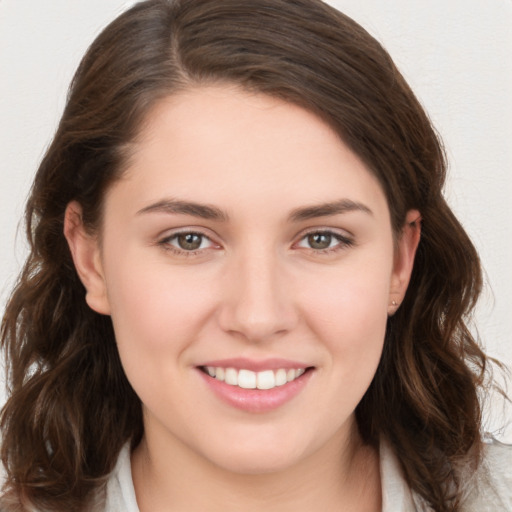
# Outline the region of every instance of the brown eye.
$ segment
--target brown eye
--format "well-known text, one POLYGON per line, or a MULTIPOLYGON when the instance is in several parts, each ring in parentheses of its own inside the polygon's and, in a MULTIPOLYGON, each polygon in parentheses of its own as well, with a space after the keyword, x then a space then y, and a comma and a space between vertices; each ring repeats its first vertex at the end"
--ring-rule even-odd
POLYGON ((348 248, 354 245, 354 241, 353 238, 331 230, 320 230, 318 231, 312 231, 302 237, 297 243, 296 247, 310 250, 317 254, 332 253, 348 248))
POLYGON ((184 232, 174 234, 164 238, 157 243, 165 249, 171 251, 179 256, 194 256, 204 254, 211 249, 217 249, 220 247, 213 243, 211 239, 206 235, 199 232, 189 231, 182 231, 184 232))
POLYGON ((191 251, 199 249, 201 247, 203 240, 204 236, 194 233, 184 233, 176 236, 176 242, 180 249, 187 251, 191 251))
POLYGON ((318 250, 326 249, 330 247, 332 242, 332 235, 325 233, 312 233, 307 236, 307 241, 310 248, 318 250))

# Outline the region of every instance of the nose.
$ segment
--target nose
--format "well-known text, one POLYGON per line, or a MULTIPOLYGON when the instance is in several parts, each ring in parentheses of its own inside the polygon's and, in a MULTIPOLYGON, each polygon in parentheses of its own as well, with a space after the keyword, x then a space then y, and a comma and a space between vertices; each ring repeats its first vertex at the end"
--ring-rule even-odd
POLYGON ((225 331, 243 338, 251 342, 263 342, 281 336, 294 329, 298 321, 298 313, 294 303, 294 298, 290 281, 286 276, 285 268, 279 262, 279 257, 269 251, 261 251, 257 254, 242 254, 231 263, 223 284, 222 299, 218 318, 221 328, 225 331))

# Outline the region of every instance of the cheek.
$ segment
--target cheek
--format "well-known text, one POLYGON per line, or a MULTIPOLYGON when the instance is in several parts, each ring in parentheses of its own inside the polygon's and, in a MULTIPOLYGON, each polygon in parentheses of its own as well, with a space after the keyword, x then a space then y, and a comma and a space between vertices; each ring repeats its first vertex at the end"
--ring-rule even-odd
POLYGON ((387 321, 387 308, 389 297, 390 263, 379 266, 364 265, 358 268, 348 268, 337 276, 326 276, 304 284, 303 293, 303 315, 310 329, 323 344, 327 352, 331 371, 332 385, 336 392, 342 392, 344 397, 357 403, 371 381, 378 365, 382 351, 387 321), (348 389, 353 389, 353 395, 346 393, 348 389))
POLYGON ((347 265, 342 268, 335 268, 300 279, 300 292, 303 312, 308 321, 316 325, 316 329, 331 331, 334 337, 336 332, 342 333, 355 341, 359 340, 357 344, 366 342, 364 337, 359 337, 358 333, 380 331, 385 327, 387 316, 391 270, 391 261, 383 261, 377 262, 370 260, 355 261, 353 265, 347 265))
POLYGON ((129 381, 143 402, 148 405, 161 399, 179 408, 181 396, 177 393, 170 402, 159 395, 164 381, 168 389, 180 389, 187 378, 188 349, 197 339, 210 316, 211 302, 207 289, 199 286, 199 277, 192 278, 173 268, 155 264, 147 259, 133 258, 128 252, 108 269, 108 285, 111 314, 119 353, 123 367, 129 381))
POLYGON ((180 329, 188 326, 193 327, 209 307, 210 290, 203 285, 208 277, 184 267, 182 269, 163 264, 159 261, 154 261, 138 251, 133 251, 133 255, 128 252, 120 259, 111 258, 111 264, 106 268, 108 297, 112 312, 113 321, 118 323, 120 328, 124 325, 137 330, 139 335, 148 342, 158 342, 159 338, 176 337, 180 329), (147 338, 153 336, 153 340, 147 338))
POLYGON ((108 293, 113 324, 120 356, 128 378, 136 389, 150 387, 177 377, 170 374, 173 367, 186 368, 186 358, 187 350, 199 336, 211 313, 211 289, 203 286, 206 276, 192 273, 154 261, 139 257, 137 251, 126 251, 122 258, 111 258, 111 264, 106 269, 108 293))

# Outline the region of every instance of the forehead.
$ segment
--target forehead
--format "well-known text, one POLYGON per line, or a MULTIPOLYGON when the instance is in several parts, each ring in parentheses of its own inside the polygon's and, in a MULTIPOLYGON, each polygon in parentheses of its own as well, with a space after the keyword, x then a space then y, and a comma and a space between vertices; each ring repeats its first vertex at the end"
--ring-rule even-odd
POLYGON ((135 145, 123 182, 132 188, 132 200, 142 209, 143 203, 165 195, 203 202, 223 203, 228 207, 238 202, 245 204, 261 200, 290 209, 305 204, 332 201, 349 194, 354 201, 378 203, 379 207, 387 208, 381 186, 358 157, 344 144, 336 132, 316 115, 298 106, 266 95, 246 92, 235 87, 216 86, 191 89, 165 98, 157 103, 147 116, 135 145))

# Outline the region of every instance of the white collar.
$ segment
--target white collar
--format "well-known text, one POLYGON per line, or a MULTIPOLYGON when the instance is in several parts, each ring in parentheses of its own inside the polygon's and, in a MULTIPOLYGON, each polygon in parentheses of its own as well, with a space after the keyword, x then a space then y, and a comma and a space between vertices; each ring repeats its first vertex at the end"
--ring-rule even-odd
POLYGON ((388 443, 382 439, 379 448, 382 497, 382 512, 414 512, 417 510, 412 493, 404 478, 403 473, 398 460, 388 443))
MULTIPOLYGON (((380 469, 383 501, 382 512, 416 512, 415 500, 403 476, 398 460, 386 442, 380 442, 380 469)), ((131 470, 130 453, 130 443, 127 443, 120 452, 116 466, 107 484, 107 495, 105 511, 112 512, 139 512, 136 499, 131 470)))

